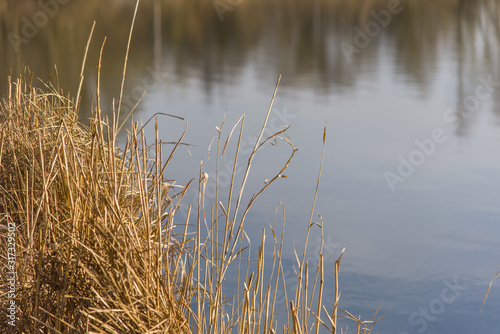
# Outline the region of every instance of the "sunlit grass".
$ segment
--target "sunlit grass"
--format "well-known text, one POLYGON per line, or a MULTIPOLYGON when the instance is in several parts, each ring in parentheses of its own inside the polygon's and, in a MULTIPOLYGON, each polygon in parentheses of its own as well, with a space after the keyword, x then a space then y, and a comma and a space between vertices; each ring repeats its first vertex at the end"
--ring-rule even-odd
MULTIPOLYGON (((146 143, 144 128, 132 121, 126 143, 120 149, 114 139, 117 126, 101 116, 101 109, 95 109, 89 127, 78 123, 73 102, 48 85, 41 90, 33 87, 29 72, 10 84, 11 91, 0 108, 0 199, 1 223, 5 228, 9 222, 16 224, 17 329, 26 332, 72 333, 76 332, 135 333, 170 332, 237 333, 317 333, 323 326, 335 334, 340 310, 338 277, 340 257, 335 264, 335 290, 335 299, 324 303, 324 258, 321 250, 317 265, 305 262, 305 250, 297 259, 297 282, 295 291, 284 291, 287 309, 276 309, 277 294, 285 285, 281 260, 284 229, 279 240, 274 229, 262 230, 262 240, 250 240, 243 223, 257 197, 283 175, 295 152, 295 147, 283 134, 286 129, 268 138, 262 137, 271 108, 271 103, 257 141, 238 185, 234 170, 229 188, 224 192, 217 187, 217 206, 205 208, 204 191, 208 176, 201 165, 199 176, 184 186, 174 186, 171 176, 164 173, 182 139, 168 152, 164 154, 155 125, 156 138, 152 144, 146 143), (246 181, 252 167, 253 158, 267 141, 284 141, 291 153, 273 177, 246 203, 242 202, 246 181), (189 208, 186 221, 179 221, 175 216, 189 187, 196 187, 199 195, 198 207, 189 208), (228 291, 224 284, 227 272, 236 272, 241 273, 237 291, 228 291), (264 263, 265 243, 270 234, 273 246, 272 263, 264 263), (250 259, 250 247, 258 247, 258 259, 250 259), (278 324, 277 315, 285 312, 287 321, 278 324), (188 224, 196 225, 196 234, 190 234, 188 224), (312 265, 318 269, 313 273, 309 272, 312 265)), ((226 154, 226 147, 235 141, 234 163, 239 164, 239 148, 245 120, 244 116, 225 134, 224 122, 218 127, 216 152, 218 161, 226 154)), ((369 332, 374 322, 363 322, 344 312, 358 323, 358 332, 369 332)), ((7 284, 2 281, 2 310, 7 307, 7 284)), ((2 264, 6 264, 6 243, 1 243, 2 264)), ((311 214, 308 231, 315 226, 322 228, 322 223, 313 223, 311 214)), ((1 326, 7 326, 6 313, 2 312, 1 326)), ((283 230, 285 212, 283 207, 283 230)))
MULTIPOLYGON (((285 134, 287 127, 268 137, 263 137, 279 84, 279 79, 253 149, 245 161, 241 162, 240 154, 245 118, 244 114, 227 132, 224 119, 216 129, 216 175, 207 175, 201 162, 199 174, 185 185, 175 185, 175 175, 166 175, 165 171, 180 146, 187 128, 175 144, 165 151, 159 136, 158 123, 143 125, 131 120, 126 141, 119 145, 116 139, 123 124, 118 124, 121 101, 109 112, 111 120, 103 116, 100 100, 100 60, 98 62, 96 99, 88 126, 78 120, 80 89, 74 100, 49 83, 36 86, 29 70, 16 79, 9 78, 9 92, 0 105, 0 232, 6 240, 8 226, 15 225, 15 270, 17 277, 15 296, 16 311, 15 332, 28 333, 294 333, 344 332, 337 325, 341 315, 353 320, 358 333, 370 333, 376 320, 363 321, 340 308, 339 270, 342 255, 335 261, 328 259, 336 270, 332 282, 325 281, 323 241, 316 264, 305 261, 310 230, 323 227, 322 217, 317 223, 313 221, 314 208, 324 156, 318 157, 319 173, 303 251, 296 256, 296 282, 294 291, 287 291, 282 259, 285 230, 285 205, 280 206, 283 217, 281 235, 271 227, 263 230, 261 240, 252 240, 245 230, 245 221, 257 198, 277 180, 283 177, 296 152, 295 146, 285 134), (245 202, 245 190, 255 157, 265 144, 286 144, 289 155, 264 185, 245 202), (219 161, 233 159, 234 166, 229 187, 224 189, 219 186, 219 161), (198 195, 198 205, 188 207, 184 220, 178 213, 189 188, 195 188, 198 195), (210 176, 216 179, 215 203, 205 205, 205 187, 210 176), (265 263, 266 242, 269 238, 273 247, 271 263, 265 263), (334 300, 323 300, 326 285, 334 287, 334 300), (236 271, 237 288, 227 288, 225 282, 236 271), (152 143, 147 142, 145 132, 154 126, 155 137, 152 143), (284 296, 285 308, 278 304, 278 294, 284 296), (235 152, 229 159, 227 151, 228 146, 235 147, 235 152), (258 248, 257 258, 252 258, 252 248, 258 248), (238 164, 244 168, 241 176, 236 172, 238 164)), ((8 281, 0 282, 0 309, 5 310, 10 302, 8 281)), ((9 271, 7 243, 1 242, 0 250, 3 272, 9 271)), ((0 317, 0 330, 11 330, 7 313, 2 311, 0 317)), ((326 127, 318 136, 318 145, 322 134, 324 154, 326 127)))

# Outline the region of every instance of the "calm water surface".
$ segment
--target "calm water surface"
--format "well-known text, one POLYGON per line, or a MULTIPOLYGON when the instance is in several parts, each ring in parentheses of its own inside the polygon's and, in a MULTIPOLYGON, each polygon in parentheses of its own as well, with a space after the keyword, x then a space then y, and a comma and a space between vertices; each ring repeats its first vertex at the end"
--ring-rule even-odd
MULTIPOLYGON (((324 218, 325 251, 331 264, 345 247, 341 273, 342 307, 367 319, 382 302, 381 312, 388 315, 375 327, 379 333, 500 333, 500 292, 496 283, 482 311, 481 306, 487 287, 500 263, 500 2, 494 0, 388 1, 346 1, 326 0, 304 1, 244 1, 225 12, 217 11, 211 1, 142 1, 130 53, 124 110, 128 111, 146 88, 147 92, 133 117, 147 121, 156 111, 183 116, 189 123, 185 142, 196 145, 180 152, 167 172, 181 184, 197 175, 200 160, 204 160, 208 174, 214 172, 213 159, 207 160, 207 149, 227 108, 226 131, 242 114, 246 114, 243 148, 252 146, 267 110, 279 73, 283 76, 271 116, 270 128, 275 131, 291 124, 288 134, 299 151, 286 173, 257 203, 245 226, 252 237, 259 239, 263 228, 273 223, 276 204, 284 201, 287 212, 286 248, 284 260, 286 276, 293 278, 293 248, 302 249, 319 166, 324 122, 328 121, 324 168, 315 211, 324 218)), ((101 43, 107 35, 102 64, 102 104, 110 106, 113 98, 118 96, 123 60, 134 3, 130 1, 73 1, 54 10, 45 21, 33 22, 35 15, 43 9, 34 1, 2 1, 1 6, 0 45, 1 77, 20 72, 24 61, 40 78, 47 79, 56 63, 61 87, 76 93, 83 52, 94 18, 97 24, 87 63, 82 119, 86 119, 95 87, 95 68, 101 43), (39 24, 33 32, 25 29, 26 21, 39 24)), ((260 188, 287 157, 288 146, 266 147, 256 160, 248 185, 248 195, 260 188)), ((184 129, 184 122, 160 116, 161 140, 176 141, 184 129)), ((318 232, 312 236, 310 261, 315 259, 318 232)), ((0 92, 6 94, 6 80, 1 79, 0 92)), ((185 204, 191 204, 192 192, 185 204)), ((326 297, 333 298, 331 288, 326 297)))

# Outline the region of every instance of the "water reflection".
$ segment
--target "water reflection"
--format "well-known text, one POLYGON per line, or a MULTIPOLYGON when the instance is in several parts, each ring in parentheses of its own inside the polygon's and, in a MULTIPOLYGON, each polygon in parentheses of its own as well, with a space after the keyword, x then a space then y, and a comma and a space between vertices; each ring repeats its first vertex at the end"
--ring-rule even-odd
MULTIPOLYGON (((175 85, 183 85, 189 78, 193 68, 197 68, 204 83, 205 94, 211 95, 215 88, 238 79, 246 63, 257 61, 259 73, 283 73, 285 78, 294 78, 286 83, 296 89, 314 87, 318 93, 327 95, 334 90, 348 89, 370 74, 379 62, 390 59, 404 81, 415 85, 425 96, 432 87, 438 60, 448 57, 457 57, 456 76, 450 84, 457 83, 457 101, 463 100, 470 91, 470 84, 482 73, 499 74, 500 4, 494 0, 399 1, 395 0, 348 1, 334 0, 294 1, 244 1, 234 7, 216 10, 212 1, 171 1, 151 0, 142 2, 134 34, 129 72, 129 87, 137 86, 144 77, 145 70, 149 65, 159 70, 168 61, 175 85), (371 31, 370 43, 348 57, 341 47, 342 43, 355 46, 356 28, 366 32, 376 20, 374 14, 389 10, 391 6, 402 10, 390 16, 388 25, 371 31)), ((1 77, 6 77, 12 71, 17 74, 25 63, 40 77, 47 78, 57 63, 60 86, 76 91, 84 48, 93 19, 97 21, 97 27, 88 61, 88 79, 95 79, 95 66, 99 48, 104 36, 108 37, 104 54, 103 65, 104 96, 110 104, 112 96, 118 96, 125 47, 135 1, 91 1, 75 0, 55 8, 44 9, 35 1, 1 1, 0 49, 1 77), (46 22, 40 19, 40 11, 48 12, 46 22)), ((467 119, 462 118, 456 132, 464 136, 467 132, 467 119)), ((87 80, 84 97, 93 92, 94 80, 87 80)), ((6 81, 0 80, 0 92, 5 93, 6 81)), ((497 94, 494 110, 499 113, 499 98, 497 94)))

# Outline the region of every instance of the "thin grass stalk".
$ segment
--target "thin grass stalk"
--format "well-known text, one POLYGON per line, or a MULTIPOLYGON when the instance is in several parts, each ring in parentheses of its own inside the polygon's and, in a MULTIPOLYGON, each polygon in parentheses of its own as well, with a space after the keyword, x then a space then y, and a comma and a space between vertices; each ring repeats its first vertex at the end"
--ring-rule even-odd
POLYGON ((485 303, 488 296, 493 283, 499 276, 500 278, 500 272, 498 272, 491 280, 487 290, 485 294, 485 296, 482 304, 481 309, 483 308, 485 303))
MULTIPOLYGON (((116 118, 119 122, 120 117, 123 94, 125 82, 128 59, 128 58, 133 30, 140 0, 137 0, 133 16, 129 34, 125 56, 123 71, 122 77, 122 81, 120 91, 119 102, 117 114, 116 118)), ((115 136, 117 135, 119 130, 115 128, 114 134, 115 132, 115 136)))
MULTIPOLYGON (((254 156, 256 152, 265 129, 266 128, 269 117, 279 85, 281 78, 281 74, 278 79, 265 119, 259 135, 255 144, 254 148, 251 153, 249 158, 240 188, 240 191, 236 202, 235 209, 232 219, 235 223, 243 192, 249 173, 254 156)), ((237 231, 234 237, 233 245, 231 248, 231 254, 234 250, 235 244, 244 222, 245 214, 242 218, 237 231)))
POLYGON ((307 333, 308 315, 309 311, 307 303, 308 297, 309 274, 309 263, 307 260, 305 263, 304 275, 304 279, 303 300, 304 305, 302 308, 302 317, 303 331, 307 333))
MULTIPOLYGON (((219 183, 220 143, 222 130, 224 126, 227 110, 226 108, 220 127, 216 127, 218 132, 217 137, 216 159, 215 192, 215 235, 214 242, 212 245, 212 249, 216 259, 214 268, 215 272, 214 274, 215 278, 215 295, 213 309, 214 318, 213 325, 213 329, 214 333, 221 333, 224 327, 223 325, 224 315, 222 312, 221 308, 223 304, 222 295, 222 278, 220 277, 221 271, 217 270, 222 262, 221 258, 223 251, 219 249, 219 217, 218 213, 219 193, 219 183)), ((227 214, 226 216, 226 222, 227 220, 227 214)))
POLYGON ((97 21, 93 21, 93 23, 85 49, 80 75, 80 80, 78 89, 75 101, 75 121, 77 120, 79 112, 81 99, 81 91, 83 86, 84 78, 84 71, 87 57, 88 51, 93 34, 96 22, 97 21))
MULTIPOLYGON (((310 217, 305 241, 302 256, 302 260, 300 261, 297 259, 299 266, 299 276, 297 280, 297 287, 296 291, 295 300, 298 308, 300 304, 300 293, 302 289, 302 280, 306 254, 309 236, 310 230, 312 226, 312 219, 314 212, 315 205, 321 177, 324 154, 326 138, 326 122, 325 124, 323 134, 323 139, 322 152, 319 171, 316 186, 314 197, 311 209, 310 217)), ((305 295, 304 306, 307 309, 307 298, 305 295)), ((307 279, 307 274, 305 278, 307 279)))
POLYGON ((198 198, 197 219, 196 252, 196 272, 197 276, 196 287, 197 313, 197 333, 202 334, 202 310, 200 289, 201 279, 201 274, 200 270, 201 262, 201 217, 201 186, 204 174, 203 173, 203 161, 201 161, 200 166, 198 188, 198 198))
POLYGON ((335 264, 335 289, 334 293, 335 297, 335 301, 333 313, 333 322, 334 320, 333 334, 336 334, 337 326, 337 322, 338 308, 340 295, 339 286, 339 276, 340 264, 342 256, 345 250, 346 249, 343 249, 340 256, 339 257, 336 261, 335 264))
POLYGON ((257 308, 255 311, 255 318, 256 316, 255 323, 256 327, 253 332, 256 333, 260 333, 260 321, 262 316, 264 299, 263 289, 264 287, 264 281, 265 259, 264 255, 265 249, 265 241, 266 237, 265 230, 263 228, 261 240, 261 245, 259 249, 257 274, 257 282, 256 287, 259 291, 259 303, 257 308))
MULTIPOLYGON (((319 269, 320 280, 318 296, 318 302, 316 312, 316 317, 315 334, 319 334, 320 323, 321 313, 321 309, 323 293, 324 277, 324 269, 323 248, 323 228, 321 228, 321 241, 319 259, 318 269, 319 269)), ((312 302, 312 297, 311 299, 311 304, 312 302)))
MULTIPOLYGON (((243 130, 245 118, 243 114, 233 127, 225 143, 224 147, 222 151, 221 156, 223 155, 226 149, 231 136, 237 125, 241 122, 240 130, 237 144, 233 167, 233 170, 231 174, 231 179, 229 187, 228 196, 225 213, 225 225, 223 245, 229 245, 230 241, 233 236, 233 233, 235 221, 234 219, 231 220, 229 219, 232 202, 233 190, 234 184, 234 180, 236 175, 236 171, 243 130)), ((229 263, 223 260, 228 259, 225 257, 231 257, 232 252, 228 252, 228 248, 224 247, 219 268, 221 273, 225 272, 229 263)), ((221 275, 219 280, 219 284, 223 283, 221 280, 223 276, 221 275)), ((219 159, 219 156, 216 158, 219 159)), ((239 281, 238 284, 239 287, 239 281)))

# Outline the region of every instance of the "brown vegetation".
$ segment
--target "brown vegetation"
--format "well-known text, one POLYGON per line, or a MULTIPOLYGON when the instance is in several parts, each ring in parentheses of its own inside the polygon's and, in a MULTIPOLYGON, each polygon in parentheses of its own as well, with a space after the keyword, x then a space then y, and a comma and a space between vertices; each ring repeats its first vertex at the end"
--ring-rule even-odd
MULTIPOLYGON (((126 143, 121 150, 115 141, 118 124, 103 119, 98 103, 88 128, 77 121, 77 105, 49 85, 35 89, 30 72, 10 83, 10 93, 0 106, 0 221, 2 237, 6 237, 8 224, 15 225, 17 331, 27 333, 39 330, 52 333, 157 333, 208 332, 271 333, 279 331, 298 333, 318 332, 323 325, 336 333, 339 292, 337 283, 340 258, 335 263, 336 299, 332 301, 333 308, 328 312, 322 298, 324 288, 323 255, 319 256, 316 273, 309 273, 310 264, 302 258, 297 258, 298 272, 296 291, 285 292, 287 321, 277 324, 276 295, 284 283, 281 256, 283 239, 278 240, 272 228, 274 248, 273 263, 264 265, 265 229, 259 247, 256 271, 250 270, 250 242, 244 228, 245 217, 256 198, 283 173, 295 152, 294 145, 281 135, 286 129, 266 139, 262 138, 265 123, 247 164, 242 185, 231 184, 227 202, 211 209, 210 223, 205 226, 204 189, 207 175, 201 169, 198 179, 199 202, 194 219, 197 230, 196 235, 189 234, 190 213, 177 235, 173 219, 191 182, 183 187, 174 186, 164 175, 164 171, 181 141, 165 157, 158 137, 152 145, 146 145, 143 129, 133 122, 126 143), (285 141, 290 147, 290 157, 279 172, 244 206, 241 200, 254 155, 269 140, 285 141), (236 293, 224 287, 225 274, 235 265, 243 273, 236 293), (264 280, 270 269, 271 279, 264 280), (226 293, 234 293, 231 299, 226 293)), ((221 141, 224 123, 218 128, 217 155, 221 159, 233 133, 241 139, 244 115, 231 131, 225 141, 221 141)), ((8 330, 7 305, 8 282, 3 281, 0 286, 1 328, 8 330)), ((358 332, 369 333, 375 321, 364 322, 346 312, 358 325, 358 332)), ((1 242, 0 249, 3 273, 7 271, 7 243, 1 242)), ((313 223, 311 214, 309 229, 322 224, 313 223)))

